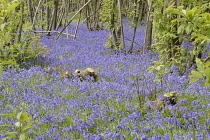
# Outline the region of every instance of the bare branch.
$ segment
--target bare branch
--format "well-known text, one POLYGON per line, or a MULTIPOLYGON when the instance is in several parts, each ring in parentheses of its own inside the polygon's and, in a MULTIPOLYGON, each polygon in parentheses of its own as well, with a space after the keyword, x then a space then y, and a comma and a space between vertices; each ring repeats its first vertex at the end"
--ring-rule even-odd
POLYGON ((72 21, 77 14, 88 4, 91 0, 90 0, 82 6, 74 15, 74 17, 73 15, 69 22, 70 23, 66 24, 66 26, 62 29, 57 37, 57 40, 59 38, 62 33, 68 26, 72 21))
POLYGON ((66 33, 64 33, 57 31, 34 31, 32 32, 39 33, 50 33, 48 32, 56 33, 63 34, 74 37, 75 35, 70 34, 66 33))

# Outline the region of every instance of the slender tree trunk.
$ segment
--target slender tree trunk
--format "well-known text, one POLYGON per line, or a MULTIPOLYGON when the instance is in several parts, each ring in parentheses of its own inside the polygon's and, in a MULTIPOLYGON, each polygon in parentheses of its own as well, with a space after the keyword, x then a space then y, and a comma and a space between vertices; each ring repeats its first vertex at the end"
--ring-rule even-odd
MULTIPOLYGON (((50 26, 50 11, 49 13, 50 10, 48 4, 46 7, 46 20, 47 26, 47 30, 49 30, 50 26)), ((46 0, 46 4, 47 4, 49 0, 46 0)))
POLYGON ((41 9, 41 22, 42 30, 44 30, 44 25, 42 24, 44 21, 44 6, 42 4, 41 9))
POLYGON ((32 25, 34 29, 35 31, 34 23, 35 25, 36 16, 38 12, 38 10, 40 6, 42 0, 39 0, 39 2, 34 15, 33 20, 33 21, 32 25))
POLYGON ((54 7, 53 20, 53 29, 55 29, 56 31, 57 21, 58 7, 58 0, 54 0, 54 7))
POLYGON ((111 30, 110 30, 112 38, 113 44, 114 45, 110 48, 115 49, 116 49, 117 45, 117 39, 115 26, 114 22, 114 18, 115 16, 113 12, 111 16, 111 22, 110 20, 111 26, 111 30))
POLYGON ((95 25, 96 30, 101 30, 102 28, 99 24, 100 20, 99 9, 100 11, 101 4, 101 0, 96 0, 96 5, 97 3, 96 10, 96 27, 95 25))
POLYGON ((152 43, 152 35, 153 23, 152 18, 153 20, 152 15, 151 11, 152 12, 153 11, 152 6, 152 2, 149 1, 148 6, 149 12, 148 10, 147 20, 146 29, 144 41, 144 47, 143 52, 145 52, 148 47, 150 47, 152 43))
POLYGON ((28 5, 28 11, 29 19, 32 25, 33 21, 33 18, 31 4, 31 0, 29 0, 27 1, 28 5))
POLYGON ((124 38, 123 25, 122 19, 121 6, 121 0, 118 0, 118 7, 119 17, 119 21, 120 25, 119 30, 120 34, 119 32, 117 36, 119 41, 119 42, 123 43, 122 44, 122 49, 125 49, 125 43, 124 38), (122 42, 121 41, 122 39, 122 42))
POLYGON ((96 12, 97 2, 96 1, 98 0, 92 0, 91 5, 90 3, 91 7, 93 16, 91 17, 93 17, 92 20, 92 27, 95 28, 96 22, 96 12))
POLYGON ((91 30, 90 23, 90 14, 89 5, 87 5, 85 9, 86 23, 87 29, 90 30, 91 30))
POLYGON ((57 40, 59 38, 62 33, 72 21, 76 15, 80 12, 81 12, 81 10, 92 0, 90 0, 84 4, 71 18, 70 20, 60 32, 57 37, 57 40))
POLYGON ((63 2, 61 7, 60 8, 60 13, 59 11, 60 15, 58 19, 58 23, 56 29, 57 31, 59 27, 62 26, 62 21, 65 16, 65 2, 63 2))
POLYGON ((78 28, 80 22, 81 16, 81 11, 79 15, 79 20, 77 24, 76 28, 73 39, 75 39, 77 34, 78 28))
POLYGON ((134 40, 135 38, 137 26, 139 18, 140 6, 141 1, 136 2, 138 1, 136 0, 134 0, 135 6, 136 4, 135 9, 135 14, 133 18, 133 22, 134 26, 133 31, 131 42, 129 50, 130 53, 132 53, 134 40))
POLYGON ((100 0, 93 0, 90 2, 91 3, 87 5, 86 8, 84 15, 86 16, 86 23, 88 30, 99 30, 102 28, 99 25, 99 16, 100 4, 100 0))
POLYGON ((138 18, 139 16, 138 21, 142 21, 143 20, 143 16, 144 4, 143 0, 140 0, 139 3, 139 14, 138 18))
POLYGON ((20 43, 22 31, 23 24, 24 18, 24 2, 21 2, 21 16, 19 28, 17 36, 17 43, 20 43))
MULTIPOLYGON (((68 14, 70 10, 70 7, 71 3, 70 5, 71 1, 67 1, 66 4, 68 6, 65 6, 65 14, 64 21, 65 19, 64 24, 65 27, 68 21, 68 14)), ((66 29, 66 33, 67 35, 66 35, 68 39, 68 27, 66 29)))

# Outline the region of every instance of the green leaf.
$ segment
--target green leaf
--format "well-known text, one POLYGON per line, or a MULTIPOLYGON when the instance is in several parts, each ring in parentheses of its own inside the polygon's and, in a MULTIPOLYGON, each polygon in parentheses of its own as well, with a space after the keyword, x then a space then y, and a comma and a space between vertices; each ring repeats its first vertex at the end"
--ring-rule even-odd
MULTIPOLYGON (((15 118, 15 115, 13 114, 0 114, 0 115, 5 116, 7 116, 15 118)), ((0 66, 0 68, 1 68, 1 67, 0 66)))
POLYGON ((186 14, 186 10, 184 9, 182 9, 182 12, 185 16, 186 14))
POLYGON ((187 24, 187 26, 185 28, 187 34, 191 33, 193 29, 193 25, 191 24, 187 24))
POLYGON ((204 65, 202 61, 198 58, 196 58, 196 62, 197 68, 198 71, 203 74, 204 72, 204 65))
POLYGON ((179 6, 178 9, 180 10, 184 9, 184 6, 179 6))
POLYGON ((201 78, 194 78, 190 80, 189 83, 195 82, 199 80, 201 78))
POLYGON ((192 10, 187 10, 186 14, 185 15, 188 19, 188 20, 192 21, 194 16, 194 14, 192 10))
POLYGON ((1 126, 13 127, 17 127, 14 125, 10 125, 6 124, 4 125, 0 125, 1 126))
POLYGON ((26 138, 25 133, 21 133, 19 139, 20 140, 25 140, 26 138))
POLYGON ((171 13, 174 14, 182 15, 182 12, 177 9, 175 9, 171 7, 168 8, 164 11, 169 12, 171 13))
POLYGON ((21 123, 20 122, 16 122, 15 125, 15 126, 20 127, 21 125, 21 123))
POLYGON ((161 70, 162 66, 160 65, 155 68, 155 69, 159 71, 161 70))
POLYGON ((14 134, 13 136, 9 136, 5 138, 1 139, 4 140, 5 140, 13 138, 17 138, 14 134))
POLYGON ((202 9, 198 9, 197 5, 196 7, 192 7, 194 8, 192 9, 194 13, 194 15, 197 15, 201 13, 202 11, 202 9))
POLYGON ((21 131, 24 131, 31 127, 32 123, 28 123, 28 124, 23 126, 21 129, 21 131))
POLYGON ((151 62, 157 65, 161 65, 163 63, 160 61, 155 61, 151 62))
POLYGON ((200 72, 196 71, 191 71, 191 73, 190 77, 192 77, 203 78, 203 76, 200 72))
POLYGON ((172 22, 180 22, 187 21, 187 19, 185 18, 178 18, 171 21, 172 22))
POLYGON ((12 7, 15 8, 20 5, 20 2, 19 2, 12 4, 12 7))
POLYGON ((210 68, 208 67, 206 67, 204 71, 204 75, 208 78, 210 79, 210 68))
POLYGON ((3 31, 6 24, 4 23, 3 24, 2 23, 0 27, 1 31, 3 31))
POLYGON ((204 63, 205 68, 206 67, 210 67, 210 61, 206 61, 208 62, 204 63))
POLYGON ((209 86, 210 84, 210 79, 208 77, 206 80, 205 86, 209 86))
POLYGON ((8 9, 7 13, 8 13, 14 10, 20 3, 21 2, 16 2, 18 3, 13 3, 12 5, 8 6, 7 11, 8 9))
POLYGON ((25 112, 24 111, 21 115, 20 121, 21 123, 25 121, 28 122, 30 122, 30 119, 27 113, 25 112))
POLYGON ((17 132, 6 132, 8 133, 4 133, 8 136, 10 136, 6 138, 14 138, 15 135, 19 133, 17 132))
POLYGON ((164 80, 162 79, 155 79, 154 81, 160 82, 164 80))
POLYGON ((187 24, 183 23, 178 27, 178 34, 182 33, 185 29, 186 25, 187 24))
POLYGON ((4 67, 0 65, 0 78, 2 76, 3 68, 4 67))
POLYGON ((154 70, 154 68, 150 68, 150 71, 149 69, 148 73, 152 73, 154 70))
POLYGON ((17 114, 17 118, 20 122, 21 115, 22 115, 22 111, 17 114))

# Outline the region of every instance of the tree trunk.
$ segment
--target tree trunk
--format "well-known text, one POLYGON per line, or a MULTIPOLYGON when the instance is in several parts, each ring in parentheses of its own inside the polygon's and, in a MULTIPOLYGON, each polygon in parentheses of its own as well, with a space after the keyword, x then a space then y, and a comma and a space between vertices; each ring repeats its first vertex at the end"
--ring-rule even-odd
POLYGON ((148 5, 148 10, 149 8, 148 12, 147 17, 146 29, 144 41, 144 47, 143 52, 145 52, 148 47, 150 47, 152 43, 152 35, 153 23, 152 19, 153 21, 152 13, 153 9, 152 6, 152 2, 149 2, 148 5))
POLYGON ((118 6, 119 18, 119 22, 120 24, 118 34, 117 33, 118 42, 121 42, 122 44, 122 49, 125 49, 125 43, 124 39, 123 24, 122 20, 121 5, 121 0, 118 0, 118 6))
POLYGON ((77 34, 78 29, 81 17, 81 13, 80 11, 79 18, 79 19, 77 23, 74 35, 73 39, 75 39, 77 34))
MULTIPOLYGON (((49 10, 50 12, 49 6, 46 6, 46 21, 47 25, 46 29, 49 30, 50 26, 50 14, 49 10)), ((46 0, 46 2, 47 4, 49 0, 46 0)))
POLYGON ((132 53, 134 41, 135 39, 136 31, 139 18, 140 10, 141 1, 136 2, 138 1, 136 0, 134 0, 135 6, 136 4, 135 9, 135 14, 133 18, 133 24, 134 24, 132 37, 130 46, 129 51, 131 53, 132 53))
POLYGON ((87 5, 85 9, 86 23, 87 29, 90 30, 91 30, 90 23, 90 12, 89 5, 87 5))
POLYGON ((19 28, 17 35, 17 40, 16 38, 18 44, 19 43, 20 43, 22 31, 23 24, 24 18, 24 2, 21 2, 21 16, 19 28))
POLYGON ((111 29, 110 30, 113 43, 114 44, 110 47, 113 49, 116 49, 117 45, 117 39, 115 27, 114 20, 114 18, 115 16, 113 12, 111 16, 111 22, 110 20, 111 25, 111 29))
POLYGON ((56 31, 57 21, 58 7, 58 0, 54 0, 54 6, 53 19, 52 24, 53 22, 53 29, 55 29, 56 31))
MULTIPOLYGON (((169 45, 169 59, 172 60, 171 58, 175 58, 175 60, 177 55, 178 55, 180 49, 178 48, 180 48, 180 44, 179 37, 177 32, 178 28, 178 24, 177 24, 173 26, 172 30, 173 32, 176 36, 176 37, 171 39, 171 43, 169 43, 170 47, 169 45)), ((171 15, 171 20, 176 19, 177 17, 177 15, 171 15)), ((179 1, 175 0, 175 4, 177 8, 179 3, 179 1)), ((170 2, 169 0, 168 3, 170 2)))
POLYGON ((33 21, 33 18, 31 4, 31 0, 28 0, 27 4, 28 2, 28 11, 29 19, 32 25, 33 21))
POLYGON ((62 33, 72 21, 76 15, 80 12, 81 12, 81 10, 92 0, 90 0, 84 4, 71 18, 70 20, 60 32, 57 37, 57 40, 59 38, 62 33))

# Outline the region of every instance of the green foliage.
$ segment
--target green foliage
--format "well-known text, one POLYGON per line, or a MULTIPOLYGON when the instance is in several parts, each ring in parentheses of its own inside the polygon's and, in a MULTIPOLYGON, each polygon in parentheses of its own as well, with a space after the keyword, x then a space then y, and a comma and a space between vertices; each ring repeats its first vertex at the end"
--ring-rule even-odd
POLYGON ((161 0, 157 0, 153 5, 154 10, 153 15, 153 30, 154 30, 153 34, 155 42, 154 47, 154 51, 157 51, 162 62, 163 60, 166 66, 167 65, 173 65, 170 63, 174 63, 176 61, 172 61, 170 60, 174 58, 171 57, 171 52, 172 52, 177 48, 173 48, 169 47, 173 39, 177 38, 176 29, 173 27, 172 27, 170 22, 174 17, 175 16, 167 12, 163 11, 163 7, 165 7, 169 4, 167 3, 163 3, 165 2, 161 0))
POLYGON ((168 71, 166 65, 162 64, 164 63, 160 61, 153 61, 153 64, 155 64, 147 69, 149 70, 148 73, 152 73, 153 71, 156 75, 156 77, 159 78, 155 80, 159 82, 163 80, 162 77, 163 77, 165 73, 170 73, 170 71, 168 71))
POLYGON ((16 114, 16 117, 14 113, 8 114, 0 114, 0 115, 8 117, 12 117, 13 119, 17 119, 18 121, 13 125, 8 124, 0 125, 0 126, 5 127, 14 127, 15 129, 15 131, 13 132, 7 132, 4 134, 8 136, 5 138, 13 138, 21 140, 25 140, 28 139, 27 134, 28 130, 31 128, 32 124, 32 122, 30 120, 29 114, 25 112, 20 112, 16 114))
POLYGON ((196 6, 191 9, 187 8, 185 10, 183 6, 181 6, 177 8, 170 7, 166 9, 166 12, 169 12, 173 14, 177 14, 181 16, 181 18, 177 18, 171 21, 172 24, 173 22, 172 26, 178 22, 180 24, 178 28, 178 34, 185 34, 185 33, 189 35, 190 33, 191 37, 191 40, 194 40, 194 43, 198 43, 201 45, 210 42, 210 34, 209 30, 210 24, 210 13, 203 13, 203 11, 207 8, 208 8, 207 4, 203 4, 202 6, 196 6))
MULTIPOLYGON (((169 12, 173 14, 178 14, 182 18, 177 18, 171 21, 172 25, 170 26, 173 26, 178 23, 179 23, 179 25, 177 33, 181 35, 185 34, 190 35, 190 40, 196 45, 192 51, 193 55, 202 51, 200 47, 204 46, 208 43, 210 42, 210 34, 209 30, 210 24, 210 13, 204 12, 206 13, 202 12, 207 8, 209 8, 210 7, 206 4, 201 5, 203 6, 196 6, 191 9, 189 8, 184 9, 184 5, 177 8, 171 7, 167 8, 165 11, 169 12)), ((205 78, 206 80, 205 86, 209 86, 210 84, 210 70, 209 66, 210 66, 209 62, 205 63, 202 62, 201 59, 197 58, 196 57, 197 71, 195 70, 192 71, 190 76, 188 77, 195 77, 189 81, 191 82, 195 82, 201 78, 205 78)))
MULTIPOLYGON (((22 31, 20 31, 21 21, 21 16, 25 16, 20 14, 24 14, 26 13, 21 13, 21 10, 18 10, 20 6, 20 0, 16 0, 10 1, 1 0, 0 21, 0 39, 1 37, 0 44, 0 71, 7 68, 12 67, 19 67, 19 64, 31 58, 37 57, 41 53, 44 48, 37 45, 39 45, 37 41, 38 36, 35 36, 37 35, 31 33, 32 27, 29 21, 25 20, 22 27, 22 31), (21 35, 21 37, 19 41, 18 36, 21 35)), ((23 9, 27 11, 26 7, 23 9)))
POLYGON ((122 48, 122 44, 120 44, 120 38, 121 38, 118 33, 121 32, 121 28, 119 18, 119 13, 117 4, 118 4, 116 0, 103 0, 102 5, 102 7, 99 14, 100 14, 100 18, 102 23, 105 25, 106 29, 111 30, 109 31, 113 33, 111 33, 109 39, 108 37, 106 44, 104 45, 113 49, 120 49, 122 48))
POLYGON ((154 23, 154 37, 156 41, 154 51, 158 51, 160 59, 164 63, 166 67, 175 65, 179 67, 179 71, 186 71, 190 66, 193 62, 195 57, 202 53, 205 49, 206 44, 210 43, 210 34, 209 30, 210 24, 210 13, 204 12, 209 7, 208 3, 201 2, 195 1, 190 1, 186 0, 181 2, 187 6, 180 6, 176 8, 177 4, 174 2, 165 3, 161 0, 159 0, 153 4, 154 12, 153 11, 154 23), (185 51, 188 49, 184 45, 181 49, 180 45, 184 42, 192 42, 194 46, 192 51, 185 51), (195 5, 191 8, 186 7, 189 5, 195 5), (169 7, 162 11, 162 7, 169 7), (174 40, 179 43, 175 44, 174 40))
POLYGON ((49 1, 44 4, 44 5, 49 7, 53 7, 54 1, 52 0, 53 1, 49 1))
POLYGON ((118 18, 118 11, 116 5, 114 8, 113 6, 115 2, 115 0, 103 0, 102 5, 102 7, 100 11, 100 17, 102 22, 105 23, 107 29, 110 30, 114 30, 111 28, 112 26, 110 22, 112 18, 113 13, 115 16, 115 20, 114 18, 115 22, 118 18))
POLYGON ((193 77, 190 81, 190 83, 198 81, 199 79, 203 79, 204 77, 205 81, 206 79, 205 86, 209 86, 210 84, 210 62, 203 63, 201 60, 202 59, 196 58, 196 60, 197 70, 195 70, 191 71, 191 75, 188 77, 193 77))

